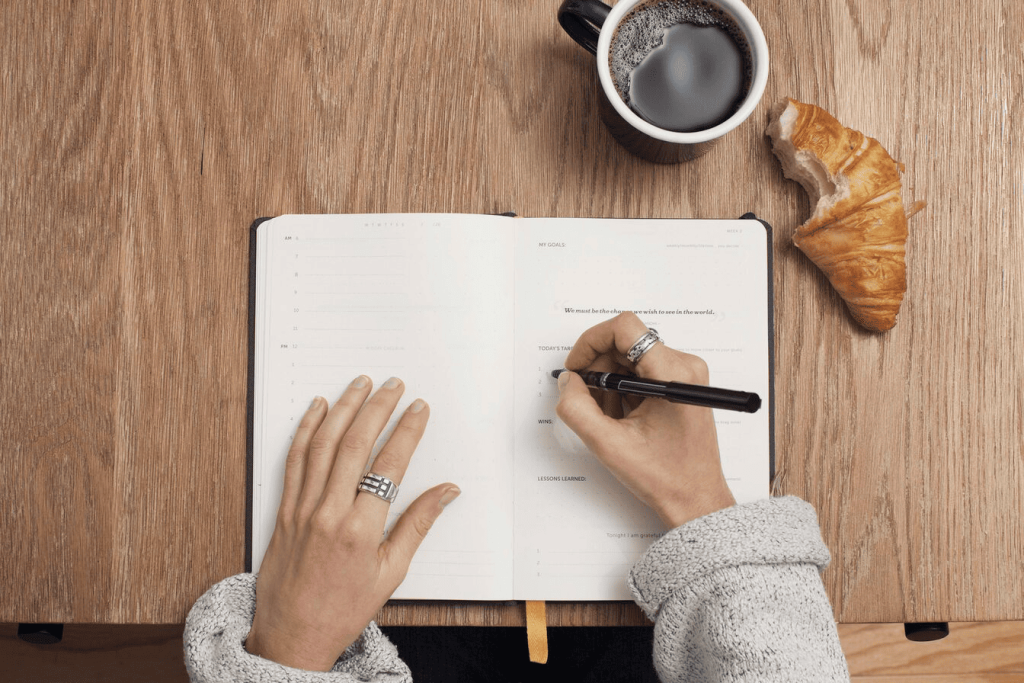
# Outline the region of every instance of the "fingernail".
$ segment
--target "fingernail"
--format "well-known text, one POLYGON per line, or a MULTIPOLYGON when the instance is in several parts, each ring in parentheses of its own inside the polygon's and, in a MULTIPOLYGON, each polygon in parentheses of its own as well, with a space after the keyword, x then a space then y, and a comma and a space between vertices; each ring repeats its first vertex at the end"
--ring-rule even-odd
POLYGON ((460 495, 461 491, 457 486, 449 487, 442 496, 439 502, 440 507, 443 508, 460 495))
POLYGON ((383 388, 392 389, 397 388, 400 384, 401 381, 395 377, 391 377, 384 383, 383 388))
POLYGON ((560 374, 557 380, 559 390, 563 389, 569 381, 570 375, 569 371, 565 371, 560 374))
POLYGON ((425 402, 421 399, 416 399, 410 406, 408 409, 409 412, 414 413, 418 413, 426 406, 425 402))
POLYGON ((316 396, 312 401, 310 408, 311 409, 318 407, 319 404, 322 397, 316 396))

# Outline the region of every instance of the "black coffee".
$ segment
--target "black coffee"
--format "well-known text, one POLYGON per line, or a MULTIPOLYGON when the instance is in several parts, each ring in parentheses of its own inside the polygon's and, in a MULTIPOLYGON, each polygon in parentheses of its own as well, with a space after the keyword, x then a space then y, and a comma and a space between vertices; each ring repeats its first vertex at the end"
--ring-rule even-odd
POLYGON ((653 0, 639 5, 622 18, 612 38, 610 50, 610 65, 613 81, 621 98, 638 115, 659 128, 680 132, 693 132, 708 129, 725 121, 739 109, 749 90, 753 71, 751 52, 743 33, 732 17, 713 4, 699 0, 653 0))

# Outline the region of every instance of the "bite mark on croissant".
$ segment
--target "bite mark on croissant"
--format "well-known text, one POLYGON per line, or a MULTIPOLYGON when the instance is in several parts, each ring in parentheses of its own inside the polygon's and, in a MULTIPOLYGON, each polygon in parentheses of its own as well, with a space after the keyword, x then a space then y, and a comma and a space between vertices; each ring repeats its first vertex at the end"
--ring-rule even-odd
POLYGON ((807 192, 814 209, 812 216, 795 231, 793 241, 824 273, 847 304, 855 320, 871 331, 884 331, 893 328, 906 288, 905 247, 907 236, 907 220, 901 197, 901 184, 897 164, 877 140, 845 127, 823 109, 788 98, 773 109, 772 122, 766 132, 773 141, 773 151, 780 160, 785 176, 799 182, 807 192))

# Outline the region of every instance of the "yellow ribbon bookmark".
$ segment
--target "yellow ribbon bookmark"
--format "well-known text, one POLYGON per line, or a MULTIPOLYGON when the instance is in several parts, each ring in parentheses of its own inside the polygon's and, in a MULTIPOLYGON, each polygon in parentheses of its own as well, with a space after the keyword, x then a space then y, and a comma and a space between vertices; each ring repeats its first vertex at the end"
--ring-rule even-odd
POLYGON ((526 620, 529 656, 532 663, 546 664, 548 657, 547 631, 545 605, 545 601, 526 601, 526 620))

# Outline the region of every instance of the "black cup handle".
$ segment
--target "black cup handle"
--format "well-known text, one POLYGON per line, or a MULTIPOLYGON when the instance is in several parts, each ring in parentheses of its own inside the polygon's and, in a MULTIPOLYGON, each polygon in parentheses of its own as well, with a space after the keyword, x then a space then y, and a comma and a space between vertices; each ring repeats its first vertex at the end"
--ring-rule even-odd
POLYGON ((596 56, 598 37, 601 29, 612 8, 597 0, 564 0, 558 10, 558 20, 563 29, 580 45, 596 56))

